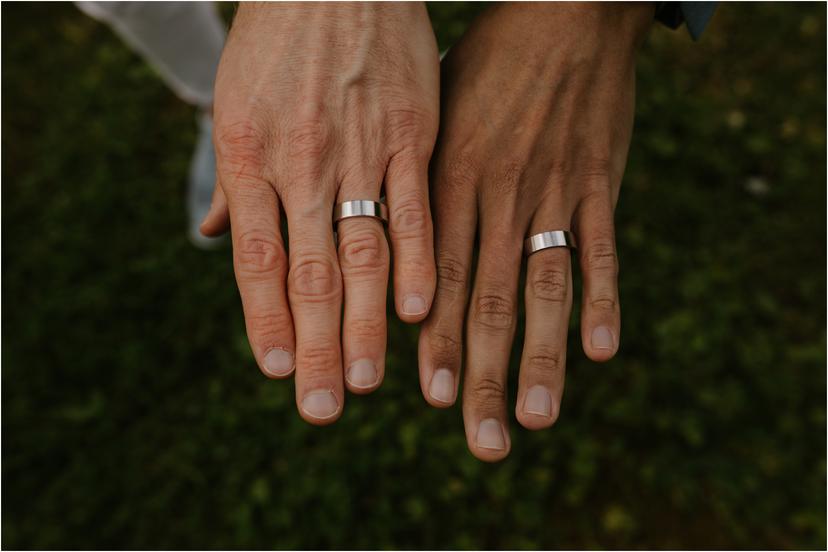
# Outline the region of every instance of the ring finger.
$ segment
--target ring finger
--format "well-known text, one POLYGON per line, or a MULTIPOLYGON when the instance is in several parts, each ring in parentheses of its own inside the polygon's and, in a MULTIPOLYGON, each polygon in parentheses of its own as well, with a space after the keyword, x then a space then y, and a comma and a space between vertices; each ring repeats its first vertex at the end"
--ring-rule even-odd
MULTIPOLYGON (((521 425, 529 429, 540 429, 552 425, 557 418, 563 391, 566 359, 568 326, 572 303, 572 280, 570 250, 566 247, 555 247, 540 250, 530 254, 527 261, 527 273, 525 293, 526 329, 520 370, 516 408, 516 416, 521 425)), ((537 211, 530 226, 529 236, 545 231, 569 229, 568 217, 564 216, 558 201, 543 206, 537 211)))
MULTIPOLYGON (((389 249, 381 220, 367 216, 354 216, 340 220, 337 226, 338 252, 344 287, 344 311, 342 341, 346 385, 353 393, 367 393, 377 388, 383 379, 386 344, 386 298, 389 273, 389 249)), ((371 185, 342 183, 339 202, 358 200, 378 201, 380 188, 379 179, 371 185)))

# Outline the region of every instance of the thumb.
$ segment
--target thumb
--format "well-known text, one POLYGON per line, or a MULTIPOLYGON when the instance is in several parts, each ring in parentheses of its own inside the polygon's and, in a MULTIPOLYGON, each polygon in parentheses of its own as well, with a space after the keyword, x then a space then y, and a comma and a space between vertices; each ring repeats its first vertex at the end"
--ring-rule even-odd
POLYGON ((230 220, 226 197, 219 183, 217 181, 214 191, 210 209, 201 224, 199 229, 202 234, 207 237, 217 237, 227 232, 230 227, 230 220))

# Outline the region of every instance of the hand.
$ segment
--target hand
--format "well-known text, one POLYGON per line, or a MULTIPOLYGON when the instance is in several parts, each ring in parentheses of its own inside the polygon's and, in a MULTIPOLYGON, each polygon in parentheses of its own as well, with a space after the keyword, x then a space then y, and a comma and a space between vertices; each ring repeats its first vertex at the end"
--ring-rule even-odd
POLYGON ((426 316, 433 297, 435 282, 432 229, 428 203, 427 167, 437 133, 439 58, 427 13, 422 3, 240 4, 217 74, 214 103, 218 182, 215 205, 201 229, 210 236, 222 231, 224 198, 229 209, 236 277, 242 300, 249 340, 259 367, 268 377, 281 378, 296 372, 296 399, 302 418, 317 425, 337 420, 344 404, 344 381, 353 393, 367 393, 377 388, 383 379, 386 342, 385 308, 390 254, 381 222, 368 218, 348 218, 338 226, 338 252, 331 223, 334 203, 358 199, 380 200, 383 185, 390 213, 389 233, 394 252, 395 309, 403 320, 416 323, 426 316), (286 253, 280 228, 280 205, 285 209, 289 239, 289 258, 286 253), (344 319, 339 344, 344 286, 344 319))
MULTIPOLYGON (((631 135, 634 107, 634 53, 654 14, 652 5, 504 3, 484 13, 443 61, 441 128, 432 164, 434 175, 432 186, 438 278, 434 305, 421 331, 419 346, 421 388, 428 403, 441 408, 455 402, 463 349, 466 353, 463 410, 468 447, 479 459, 493 461, 505 458, 510 448, 506 402, 507 368, 516 325, 518 280, 525 237, 542 231, 571 229, 576 236, 583 281, 581 336, 585 354, 595 361, 608 361, 619 349, 620 321, 613 216, 631 135), (478 224, 480 248, 475 277, 466 313, 475 229, 478 224)), ((529 257, 525 297, 526 331, 520 370, 516 413, 518 421, 529 430, 552 426, 558 415, 563 390, 568 322, 573 297, 569 249, 545 249, 529 257)))

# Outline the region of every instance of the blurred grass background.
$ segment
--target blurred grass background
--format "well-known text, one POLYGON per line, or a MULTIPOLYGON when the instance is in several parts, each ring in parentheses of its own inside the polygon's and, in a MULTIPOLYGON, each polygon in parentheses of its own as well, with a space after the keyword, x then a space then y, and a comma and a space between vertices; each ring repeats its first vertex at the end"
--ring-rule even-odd
MULTIPOLYGON (((825 4, 723 4, 700 42, 693 44, 685 32, 655 27, 640 56, 637 125, 617 215, 624 328, 620 355, 606 366, 585 360, 573 321, 563 413, 553 430, 531 433, 512 424, 513 454, 499 465, 482 464, 467 453, 459 406, 446 411, 428 408, 419 393, 415 351, 417 328, 391 323, 386 382, 375 395, 349 398, 342 420, 328 428, 311 427, 297 417, 291 382, 268 381, 257 371, 247 345, 228 247, 213 253, 198 252, 186 242, 183 192, 195 131, 195 110, 179 102, 144 63, 105 28, 66 4, 3 4, 2 9, 2 476, 3 548, 534 548, 538 547, 821 548, 826 547, 826 279, 825 4)), ((481 5, 448 3, 430 5, 441 49, 455 41, 481 5)))

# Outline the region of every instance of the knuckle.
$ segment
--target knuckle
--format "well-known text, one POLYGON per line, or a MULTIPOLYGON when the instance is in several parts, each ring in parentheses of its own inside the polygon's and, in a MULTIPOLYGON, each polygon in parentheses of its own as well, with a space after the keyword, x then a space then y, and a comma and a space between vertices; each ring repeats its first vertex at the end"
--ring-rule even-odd
POLYGON ((316 301, 321 302, 334 300, 339 297, 341 286, 340 276, 334 262, 326 255, 306 255, 298 258, 292 265, 289 272, 288 281, 289 290, 294 297, 304 301, 316 301))
POLYGON ((559 371, 562 367, 561 365, 562 357, 561 351, 556 349, 541 346, 532 350, 529 354, 527 358, 528 367, 533 371, 545 373, 551 373, 559 371))
POLYGON ((600 234, 611 241, 613 234, 612 229, 613 223, 612 191, 607 181, 606 185, 592 185, 593 189, 587 191, 580 201, 580 208, 584 210, 589 210, 590 214, 590 223, 602 229, 600 234))
POLYGON ((233 181, 248 178, 260 178, 264 168, 268 146, 266 133, 250 119, 229 124, 217 125, 215 131, 215 144, 218 165, 226 172, 234 173, 236 177, 226 184, 232 185, 233 181))
POLYGON ((451 336, 444 331, 438 330, 429 334, 429 345, 435 362, 439 364, 444 364, 452 366, 458 365, 461 357, 461 343, 459 339, 451 336))
POLYGON ((419 239, 428 238, 427 233, 429 223, 426 204, 419 198, 412 195, 402 199, 396 204, 392 208, 390 224, 389 230, 393 239, 402 240, 414 238, 419 239))
POLYGON ((265 232, 257 231, 252 231, 242 234, 238 239, 234 251, 236 258, 237 271, 242 278, 264 274, 283 273, 287 263, 285 254, 280 242, 277 238, 265 232))
POLYGON ((321 109, 313 109, 303 114, 289 126, 286 136, 286 146, 288 154, 291 158, 321 159, 326 153, 331 143, 332 131, 331 126, 321 109))
POLYGON ((617 274, 618 270, 618 261, 615 246, 612 240, 608 239, 600 239, 592 241, 586 248, 584 252, 585 265, 588 271, 593 272, 608 272, 612 274, 617 274))
POLYGON ((513 160, 504 163, 500 169, 496 171, 495 176, 491 181, 492 189, 495 193, 506 196, 516 194, 519 189, 523 173, 523 169, 526 165, 526 162, 521 160, 513 160))
POLYGON ((436 132, 435 125, 430 117, 421 109, 415 107, 392 109, 387 114, 390 131, 391 143, 402 146, 404 145, 417 146, 426 144, 436 132))
POLYGON ((444 178, 440 185, 452 189, 458 190, 475 187, 477 176, 480 172, 479 164, 475 161, 472 152, 461 152, 447 157, 442 173, 444 178))
POLYGON ((610 188, 613 165, 610 156, 602 155, 592 152, 576 158, 565 156, 557 156, 551 161, 548 171, 552 180, 565 181, 574 178, 580 179, 585 183, 588 190, 604 192, 610 188))
POLYGON ((613 164, 609 155, 602 155, 591 155, 581 163, 578 172, 580 177, 586 181, 592 183, 596 188, 601 189, 609 188, 611 177, 613 170, 613 164))
POLYGON ((391 156, 388 162, 389 169, 398 174, 403 174, 407 176, 418 175, 425 175, 427 171, 431 155, 431 149, 422 149, 411 146, 407 146, 391 156))
POLYGON ((331 372, 340 367, 340 363, 339 344, 331 341, 326 343, 317 343, 311 346, 306 347, 298 351, 297 360, 297 367, 301 367, 300 371, 307 380, 321 379, 330 376, 331 372))
POLYGON ((471 385, 470 394, 473 401, 480 405, 490 405, 492 403, 503 402, 506 398, 506 390, 505 381, 501 378, 490 376, 484 376, 475 380, 471 385))
POLYGON ((568 279, 566 271, 561 268, 554 267, 541 269, 534 273, 531 280, 531 286, 532 292, 535 298, 549 302, 560 303, 564 302, 568 297, 569 290, 568 279))
POLYGON ((514 301, 508 297, 502 294, 488 294, 479 296, 474 304, 473 313, 473 319, 475 323, 484 328, 494 331, 503 331, 511 329, 515 319, 514 306, 514 301))
POLYGON ((618 302, 616 297, 611 295, 600 295, 590 299, 589 304, 590 307, 595 310, 609 312, 615 312, 618 306, 618 302))
POLYGON ((464 290, 466 286, 468 271, 464 264, 452 257, 445 254, 438 254, 436 263, 437 277, 437 286, 439 290, 454 293, 464 290))
POLYGON ((386 334, 385 316, 380 315, 372 318, 360 318, 348 320, 345 327, 349 335, 358 338, 375 338, 386 334))
POLYGON ((247 315, 246 318, 248 331, 251 341, 262 347, 266 347, 270 345, 284 346, 284 337, 292 332, 292 319, 289 311, 286 309, 274 312, 264 314, 252 313, 247 315))
POLYGON ((387 266, 389 254, 385 239, 380 230, 371 225, 372 227, 358 230, 354 229, 349 232, 342 232, 339 237, 340 241, 338 246, 340 263, 343 271, 346 275, 356 275, 360 273, 373 273, 381 270, 387 266))

